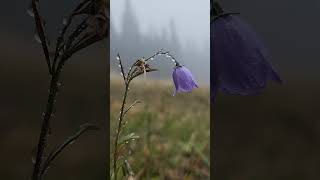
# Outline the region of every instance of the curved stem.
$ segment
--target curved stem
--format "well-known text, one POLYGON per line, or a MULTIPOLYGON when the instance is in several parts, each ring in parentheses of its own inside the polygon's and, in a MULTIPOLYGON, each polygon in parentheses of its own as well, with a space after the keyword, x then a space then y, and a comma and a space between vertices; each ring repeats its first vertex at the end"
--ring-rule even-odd
POLYGON ((180 64, 173 55, 171 55, 169 51, 165 52, 164 52, 162 48, 161 50, 157 52, 151 56, 145 59, 145 63, 146 62, 154 58, 159 55, 165 55, 171 58, 171 61, 172 59, 174 63, 178 66, 180 66, 180 64))

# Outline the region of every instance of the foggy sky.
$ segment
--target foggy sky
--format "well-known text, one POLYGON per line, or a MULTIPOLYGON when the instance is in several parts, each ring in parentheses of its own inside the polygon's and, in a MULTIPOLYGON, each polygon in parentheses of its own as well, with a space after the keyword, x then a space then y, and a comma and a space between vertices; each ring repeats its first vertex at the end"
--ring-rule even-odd
MULTIPOLYGON (((209 43, 210 35, 209 16, 207 16, 209 12, 209 1, 204 0, 198 1, 185 1, 179 0, 173 1, 151 0, 153 1, 141 0, 137 1, 133 0, 112 0, 111 5, 111 70, 117 72, 117 64, 112 59, 119 51, 125 59, 131 60, 143 56, 148 55, 159 49, 169 50, 177 59, 181 63, 190 69, 193 73, 197 82, 208 84, 210 73, 209 66, 210 62, 209 55, 209 43)), ((172 66, 161 63, 157 65, 162 71, 153 73, 155 78, 166 79, 170 77, 172 66)))
MULTIPOLYGON (((295 0, 285 0, 281 1, 275 0, 262 1, 252 0, 220 0, 226 10, 240 11, 242 18, 252 25, 264 41, 271 52, 273 63, 284 79, 293 78, 298 78, 302 79, 306 77, 311 78, 319 77, 319 73, 318 69, 320 56, 319 52, 320 48, 319 41, 320 43, 320 25, 319 21, 320 13, 320 0, 314 0, 301 1, 295 0)), ((32 47, 36 46, 33 39, 33 34, 34 28, 32 19, 25 13, 30 1, 13 0, 2 2, 0 9, 0 18, 2 25, 0 31, 1 43, 1 54, 6 53, 8 48, 13 49, 18 47, 27 51, 32 47)), ((165 12, 170 13, 176 12, 180 19, 183 19, 181 14, 191 14, 193 18, 185 18, 187 22, 192 22, 193 24, 204 23, 203 27, 199 27, 197 32, 187 35, 179 30, 185 28, 182 24, 182 20, 176 23, 180 35, 190 37, 192 43, 194 36, 202 36, 206 34, 204 31, 209 31, 209 24, 204 24, 210 20, 204 18, 209 17, 209 0, 134 0, 130 0, 134 7, 138 6, 137 14, 151 11, 149 7, 145 9, 141 6, 142 2, 146 3, 150 7, 159 5, 159 8, 153 8, 152 12, 145 15, 144 18, 154 17, 158 14, 165 16, 165 12), (185 2, 180 8, 178 2, 185 2), (176 6, 179 10, 171 10, 176 6)), ((43 1, 43 11, 46 15, 46 19, 56 19, 53 26, 53 21, 49 21, 48 26, 55 31, 60 28, 55 25, 61 24, 62 17, 54 18, 63 12, 69 12, 77 1, 71 1, 58 0, 54 1, 43 1)), ((118 21, 121 21, 124 7, 124 0, 112 0, 111 10, 113 14, 112 19, 116 14, 120 15, 118 21)), ((115 26, 119 26, 120 22, 111 19, 115 26)), ((197 28, 196 24, 186 28, 197 28)), ((139 14, 137 18, 142 19, 139 14)), ((151 23, 144 26, 151 26, 151 23)), ((142 30, 146 28, 141 26, 142 30)), ((168 19, 172 14, 167 16, 168 19)))
MULTIPOLYGON (((201 47, 205 46, 209 41, 209 29, 210 31, 209 22, 209 1, 207 0, 137 0, 130 0, 136 14, 140 27, 141 33, 146 32, 153 31, 159 34, 165 29, 167 30, 171 20, 173 20, 177 27, 177 31, 182 45, 185 45, 187 43, 192 43, 196 42, 196 45, 201 47)), ((111 20, 118 31, 122 22, 122 17, 125 6, 125 2, 128 0, 111 0, 111 20)))

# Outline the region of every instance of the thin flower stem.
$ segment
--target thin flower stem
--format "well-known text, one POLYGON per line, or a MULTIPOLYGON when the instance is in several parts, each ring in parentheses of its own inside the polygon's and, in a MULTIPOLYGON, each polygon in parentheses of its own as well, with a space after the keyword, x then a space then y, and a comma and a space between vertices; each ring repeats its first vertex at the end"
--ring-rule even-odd
POLYGON ((60 51, 64 48, 60 46, 62 45, 60 44, 62 44, 64 40, 64 36, 67 30, 71 24, 73 17, 74 16, 69 16, 67 22, 67 24, 65 24, 58 38, 57 37, 57 42, 55 52, 55 54, 52 67, 52 71, 56 70, 55 69, 56 64, 59 56, 60 51))
MULTIPOLYGON (((119 53, 117 56, 117 58, 118 58, 121 71, 121 76, 122 76, 125 83, 126 84, 127 84, 126 75, 125 77, 124 69, 120 55, 119 53)), ((130 73, 129 71, 128 75, 130 73)))
POLYGON ((135 100, 137 101, 133 101, 135 102, 133 103, 124 111, 124 115, 126 115, 126 114, 130 109, 136 105, 137 104, 142 102, 138 100, 135 100))
POLYGON ((162 48, 161 50, 155 53, 151 56, 145 59, 145 63, 146 62, 154 58, 159 55, 167 55, 168 57, 172 57, 171 58, 175 63, 176 65, 180 65, 180 64, 173 55, 171 55, 169 51, 164 52, 162 48))
POLYGON ((62 63, 59 68, 57 70, 52 76, 50 84, 50 87, 48 99, 46 107, 46 110, 43 118, 41 130, 37 148, 37 153, 33 171, 32 180, 40 180, 40 174, 42 166, 42 163, 46 148, 48 139, 48 134, 50 127, 50 121, 54 108, 56 97, 58 90, 58 83, 62 66, 62 63))
POLYGON ((64 25, 64 26, 57 39, 53 60, 50 56, 47 37, 45 33, 44 23, 38 9, 39 7, 39 0, 32 0, 32 6, 37 33, 41 41, 43 51, 48 67, 49 72, 51 76, 50 82, 49 93, 47 101, 46 107, 42 121, 41 129, 37 146, 37 154, 36 154, 34 166, 32 174, 32 180, 42 180, 42 175, 53 160, 68 144, 68 143, 63 146, 57 152, 48 162, 43 162, 45 161, 46 149, 48 142, 48 136, 50 129, 50 121, 54 111, 56 98, 59 88, 60 75, 64 65, 70 57, 79 51, 107 37, 108 37, 108 27, 104 26, 98 27, 103 30, 104 34, 98 34, 94 32, 92 36, 86 36, 87 38, 81 40, 83 41, 77 43, 76 45, 65 48, 68 43, 69 42, 73 43, 74 39, 83 33, 85 25, 81 24, 76 27, 76 30, 79 30, 79 33, 73 33, 71 38, 69 34, 69 40, 65 37, 71 26, 74 17, 77 15, 88 14, 85 12, 79 11, 85 6, 92 7, 90 6, 94 4, 98 1, 87 0, 83 0, 66 20, 68 21, 64 25))
POLYGON ((119 137, 124 127, 123 122, 125 114, 134 106, 138 103, 140 103, 140 101, 136 101, 131 105, 127 108, 125 109, 126 102, 128 94, 130 82, 136 77, 139 76, 139 72, 138 75, 135 73, 137 69, 135 66, 144 68, 144 72, 146 71, 144 62, 148 61, 158 55, 166 55, 170 57, 177 65, 177 63, 173 56, 168 53, 170 52, 164 52, 162 49, 151 56, 145 59, 143 57, 144 63, 141 59, 138 60, 130 66, 130 68, 126 76, 124 72, 124 69, 121 58, 119 54, 117 54, 117 59, 118 59, 121 72, 125 86, 124 94, 121 107, 120 112, 117 130, 116 131, 116 135, 114 144, 113 161, 113 174, 114 180, 117 180, 119 167, 117 167, 118 155, 120 147, 119 146, 119 137), (142 65, 138 64, 142 62, 142 65))
POLYGON ((40 176, 43 176, 47 170, 48 170, 49 166, 56 157, 69 145, 81 136, 81 135, 90 130, 97 130, 99 129, 96 125, 87 123, 81 126, 79 131, 72 136, 71 136, 65 140, 67 141, 64 142, 59 146, 52 152, 49 155, 44 162, 43 166, 41 170, 40 176))
POLYGON ((163 49, 160 50, 152 55, 145 59, 145 61, 148 61, 156 56, 160 54, 164 54, 163 49))
POLYGON ((35 162, 32 176, 32 180, 40 180, 41 178, 40 172, 41 172, 43 158, 45 153, 45 151, 47 144, 48 138, 48 134, 50 127, 50 120, 54 109, 55 101, 58 90, 58 85, 61 69, 63 65, 63 63, 58 67, 56 71, 51 66, 51 62, 45 34, 44 31, 43 25, 41 19, 38 9, 36 0, 32 0, 32 6, 36 25, 38 33, 42 43, 43 51, 45 55, 48 67, 49 72, 51 75, 50 86, 48 98, 46 108, 43 119, 41 128, 40 135, 37 147, 36 161, 35 162))
POLYGON ((46 37, 44 30, 43 24, 39 13, 36 0, 32 0, 32 7, 34 15, 34 18, 36 26, 37 32, 41 41, 42 46, 44 54, 45 54, 46 61, 48 66, 49 73, 52 74, 53 74, 51 67, 51 61, 50 59, 48 47, 46 37))
POLYGON ((118 125, 117 132, 116 130, 116 135, 114 147, 113 165, 114 180, 117 180, 117 165, 116 165, 118 157, 118 143, 120 132, 122 125, 123 118, 125 105, 126 103, 127 96, 128 94, 130 81, 129 80, 126 84, 125 82, 125 90, 122 103, 118 125))

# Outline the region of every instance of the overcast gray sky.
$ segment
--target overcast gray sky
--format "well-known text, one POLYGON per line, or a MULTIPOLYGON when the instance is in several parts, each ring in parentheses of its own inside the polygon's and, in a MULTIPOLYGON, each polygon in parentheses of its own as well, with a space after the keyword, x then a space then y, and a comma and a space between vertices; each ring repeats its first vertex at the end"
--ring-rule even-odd
MULTIPOLYGON (((210 5, 208 0, 130 0, 136 14, 136 16, 139 22, 141 32, 148 32, 153 31, 161 33, 163 29, 168 29, 165 27, 169 26, 170 20, 174 21, 176 25, 180 40, 183 46, 186 44, 196 43, 197 47, 203 47, 209 45, 209 33, 210 29, 209 24, 209 11, 210 5)), ((111 14, 112 22, 118 31, 122 22, 121 22, 126 0, 111 0, 111 14)))

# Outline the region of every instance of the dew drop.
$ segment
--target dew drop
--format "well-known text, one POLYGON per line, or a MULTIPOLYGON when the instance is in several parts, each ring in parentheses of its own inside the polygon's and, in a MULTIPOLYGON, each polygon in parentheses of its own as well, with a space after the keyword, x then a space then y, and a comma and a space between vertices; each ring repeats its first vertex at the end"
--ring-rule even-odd
POLYGON ((62 23, 63 25, 67 25, 68 23, 68 18, 64 17, 62 23))
POLYGON ((119 63, 118 67, 121 68, 121 65, 119 63))
POLYGON ((35 156, 32 156, 31 160, 33 165, 34 164, 36 163, 36 159, 35 156))
POLYGON ((33 8, 31 7, 27 9, 27 13, 30 17, 34 17, 34 15, 33 8))
POLYGON ((42 42, 38 34, 39 33, 35 33, 34 38, 36 41, 36 42, 41 43, 42 42))
POLYGON ((120 60, 120 57, 118 55, 116 59, 119 60, 120 60))
POLYGON ((31 160, 34 165, 36 162, 37 151, 38 149, 39 148, 35 147, 32 149, 31 156, 31 160))

